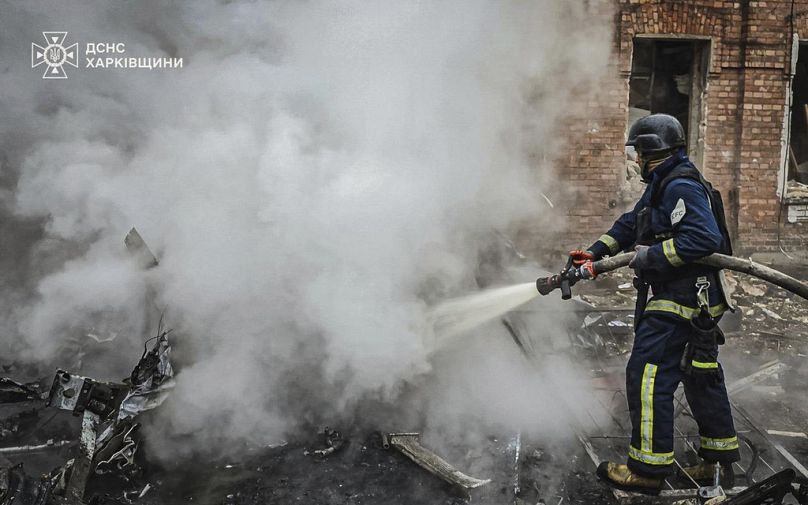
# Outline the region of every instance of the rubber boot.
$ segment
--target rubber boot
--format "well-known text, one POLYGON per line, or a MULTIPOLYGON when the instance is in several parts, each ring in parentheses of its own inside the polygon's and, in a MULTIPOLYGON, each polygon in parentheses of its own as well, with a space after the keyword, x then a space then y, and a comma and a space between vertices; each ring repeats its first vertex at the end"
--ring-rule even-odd
MULTIPOLYGON (((702 486, 711 485, 714 483, 716 462, 714 463, 704 461, 699 464, 693 466, 685 467, 682 469, 686 475, 681 476, 686 479, 688 476, 702 486)), ((720 485, 725 489, 731 489, 734 485, 734 474, 731 465, 721 465, 720 476, 720 485)))
POLYGON ((630 470, 627 465, 610 462, 602 462, 598 467, 596 473, 598 477, 610 486, 624 491, 641 493, 653 495, 658 495, 664 483, 664 479, 660 477, 648 477, 637 474, 630 470))

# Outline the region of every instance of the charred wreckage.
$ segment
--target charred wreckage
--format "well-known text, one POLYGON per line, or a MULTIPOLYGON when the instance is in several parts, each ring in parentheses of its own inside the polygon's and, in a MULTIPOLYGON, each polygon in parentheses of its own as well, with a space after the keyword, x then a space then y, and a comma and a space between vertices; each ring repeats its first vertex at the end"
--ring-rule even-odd
MULTIPOLYGON (((166 401, 174 385, 169 330, 158 327, 157 335, 148 341, 130 376, 119 382, 104 382, 59 368, 52 377, 27 382, 0 377, 0 505, 218 503, 229 504, 266 503, 389 503, 580 504, 637 503, 753 505, 782 503, 808 505, 808 441, 804 395, 808 350, 802 342, 807 335, 789 336, 789 323, 802 323, 798 310, 789 311, 788 293, 743 280, 733 280, 746 319, 727 322, 726 334, 738 343, 733 352, 745 356, 750 366, 727 384, 742 445, 742 460, 734 465, 734 483, 717 473, 712 484, 704 487, 681 475, 668 479, 664 490, 656 498, 608 489, 596 483, 591 472, 600 461, 624 452, 627 441, 623 364, 630 347, 632 318, 628 280, 617 271, 608 279, 572 298, 572 316, 565 337, 551 338, 541 334, 542 307, 521 308, 502 317, 501 323, 526 360, 540 370, 546 355, 565 353, 587 360, 597 401, 582 414, 559 395, 557 407, 569 411, 571 438, 563 448, 513 432, 489 437, 485 447, 458 448, 447 456, 437 455, 416 432, 346 432, 324 427, 315 442, 281 442, 237 462, 221 461, 182 470, 158 468, 145 457, 140 420, 166 401), (204 496, 187 491, 169 475, 180 470, 193 475, 192 482, 211 481, 204 496), (565 475, 551 475, 550 467, 563 467, 565 475), (772 302, 766 306, 757 301, 764 292, 772 302), (751 406, 764 392, 764 401, 751 406)), ((696 458, 697 430, 681 394, 676 395, 676 417, 678 467, 696 458)), ((134 228, 124 242, 147 268, 158 263, 134 228)), ((522 258, 509 242, 496 253, 522 258)), ((6 374, 25 371, 5 366, 6 374)), ((552 374, 542 377, 552 385, 552 374)))
MULTIPOLYGON (((103 382, 58 369, 48 391, 44 391, 41 382, 23 384, 7 378, 0 379, 0 400, 5 410, 12 406, 20 406, 17 411, 3 419, 0 440, 34 440, 35 443, 0 448, 0 459, 4 467, 0 476, 0 503, 9 504, 85 503, 88 483, 93 476, 113 475, 135 486, 143 471, 138 452, 141 442, 137 418, 141 413, 159 406, 173 387, 173 371, 169 360, 170 350, 166 331, 155 337, 156 342, 150 350, 145 351, 129 377, 119 383, 103 382), (23 472, 22 464, 10 464, 9 458, 15 454, 72 449, 73 456, 35 482, 23 472), (45 426, 56 417, 52 410, 66 411, 81 419, 79 435, 73 440, 42 439, 48 432, 45 426)), ((137 489, 124 492, 123 498, 143 496, 151 488, 147 482, 137 489)))

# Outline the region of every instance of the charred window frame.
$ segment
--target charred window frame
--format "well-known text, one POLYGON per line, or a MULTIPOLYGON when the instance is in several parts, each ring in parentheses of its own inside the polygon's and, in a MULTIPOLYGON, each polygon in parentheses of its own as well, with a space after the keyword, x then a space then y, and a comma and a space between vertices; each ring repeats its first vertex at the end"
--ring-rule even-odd
POLYGON ((783 200, 787 203, 808 203, 808 40, 795 39, 793 46, 790 91, 788 95, 788 115, 786 119, 786 147, 784 169, 783 200))
POLYGON ((688 155, 698 166, 703 168, 704 156, 704 107, 710 58, 711 43, 709 38, 677 36, 665 37, 639 35, 634 38, 631 69, 629 81, 629 113, 627 129, 639 118, 652 113, 666 113, 678 118, 683 126, 687 135, 688 155))

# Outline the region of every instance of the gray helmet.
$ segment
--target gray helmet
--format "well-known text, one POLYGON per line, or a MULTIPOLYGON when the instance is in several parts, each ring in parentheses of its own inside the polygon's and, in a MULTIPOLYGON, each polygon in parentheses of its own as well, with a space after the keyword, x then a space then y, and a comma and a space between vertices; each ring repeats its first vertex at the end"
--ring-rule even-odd
POLYGON ((626 146, 633 146, 641 155, 646 156, 669 151, 686 145, 684 129, 681 124, 675 117, 665 114, 653 114, 638 119, 629 130, 626 146))

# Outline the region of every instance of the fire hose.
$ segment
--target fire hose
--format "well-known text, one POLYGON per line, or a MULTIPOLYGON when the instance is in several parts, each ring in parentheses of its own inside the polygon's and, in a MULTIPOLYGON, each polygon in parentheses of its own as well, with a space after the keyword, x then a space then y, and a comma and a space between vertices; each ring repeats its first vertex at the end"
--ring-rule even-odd
MULTIPOLYGON (((808 285, 790 276, 779 271, 750 260, 716 253, 694 261, 696 263, 716 268, 736 271, 756 277, 780 287, 803 298, 808 300, 808 285)), ((569 299, 571 295, 570 287, 580 280, 591 279, 598 275, 609 272, 628 265, 635 253, 629 252, 600 260, 592 263, 590 271, 583 267, 574 267, 570 259, 564 270, 554 276, 538 278, 536 284, 539 294, 546 295, 558 288, 562 290, 562 299, 569 299)))

